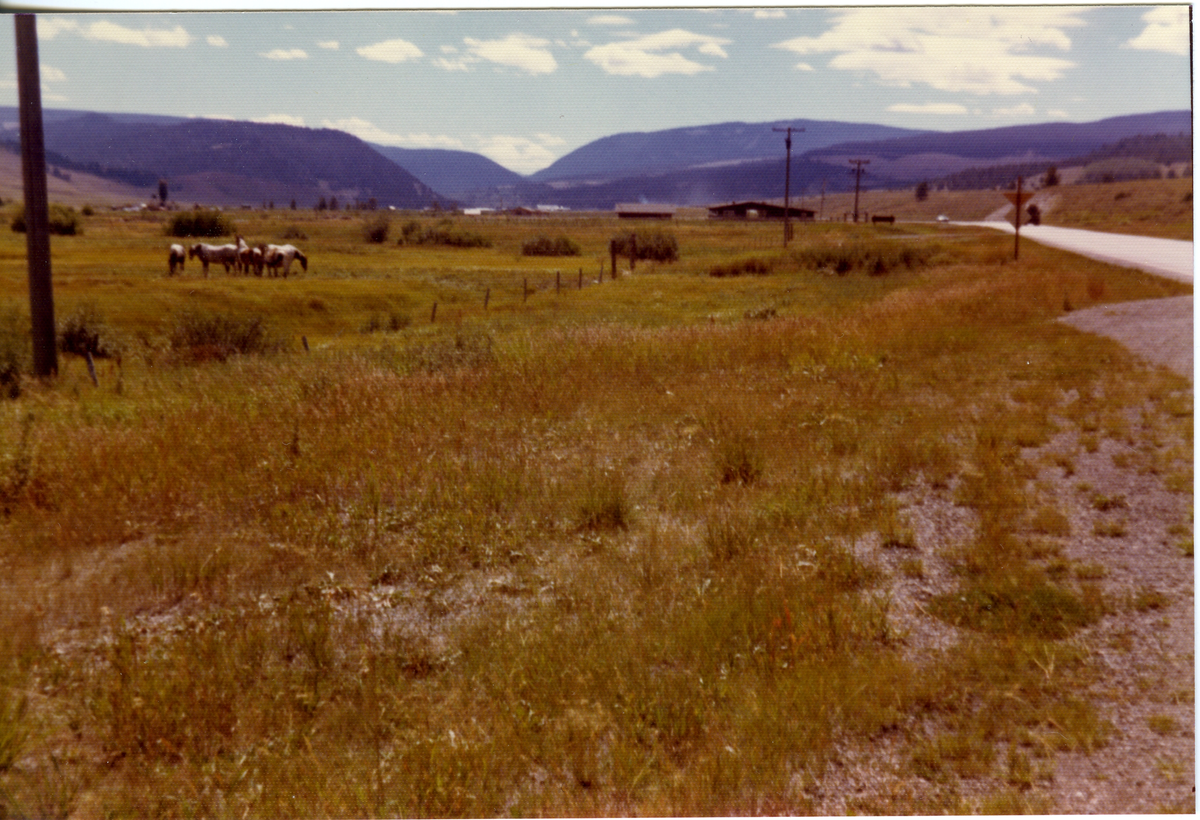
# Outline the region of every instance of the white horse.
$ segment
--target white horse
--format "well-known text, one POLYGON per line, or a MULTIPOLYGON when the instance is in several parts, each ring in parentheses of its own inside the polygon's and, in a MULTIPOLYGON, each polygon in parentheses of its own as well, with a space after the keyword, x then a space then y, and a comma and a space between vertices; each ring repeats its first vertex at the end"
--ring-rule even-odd
POLYGON ((192 246, 188 252, 188 258, 198 258, 202 261, 204 274, 207 279, 209 274, 208 269, 211 262, 224 265, 227 274, 231 268, 237 266, 237 246, 233 244, 219 245, 221 246, 199 243, 192 246))
POLYGON ((303 270, 307 272, 307 257, 298 249, 291 245, 276 246, 272 245, 266 245, 264 251, 264 263, 273 271, 282 265, 282 277, 287 278, 292 262, 298 259, 303 270))
POLYGON ((236 268, 238 272, 244 273, 248 273, 250 268, 250 261, 249 256, 250 248, 244 239, 241 235, 236 235, 237 261, 236 268))
POLYGON ((177 264, 180 271, 183 272, 186 256, 186 252, 184 246, 179 244, 171 244, 169 251, 169 268, 171 277, 175 274, 177 264))

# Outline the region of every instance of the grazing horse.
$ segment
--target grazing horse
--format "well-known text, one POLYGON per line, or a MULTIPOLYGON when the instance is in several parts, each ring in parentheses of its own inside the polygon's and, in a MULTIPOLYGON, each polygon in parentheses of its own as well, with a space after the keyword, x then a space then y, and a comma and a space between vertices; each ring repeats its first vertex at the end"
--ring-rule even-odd
POLYGON ((208 278, 208 270, 210 262, 224 265, 227 274, 237 263, 237 245, 229 244, 217 246, 203 243, 192 245, 188 252, 188 258, 199 258, 203 265, 204 276, 208 278))
POLYGON ((236 236, 237 259, 236 270, 241 273, 249 273, 250 267, 250 247, 241 235, 236 236))
POLYGON ((267 245, 264 251, 264 263, 273 270, 282 266, 282 277, 287 278, 291 263, 295 260, 299 261, 303 270, 307 272, 307 257, 298 249, 291 245, 278 246, 272 245, 267 245))
POLYGON ((171 244, 169 251, 169 267, 170 275, 173 276, 176 271, 176 265, 178 265, 180 271, 183 272, 186 256, 186 252, 184 246, 177 244, 171 244))
POLYGON ((247 249, 243 252, 242 259, 247 274, 252 269, 257 277, 263 276, 264 258, 262 250, 256 247, 247 249))

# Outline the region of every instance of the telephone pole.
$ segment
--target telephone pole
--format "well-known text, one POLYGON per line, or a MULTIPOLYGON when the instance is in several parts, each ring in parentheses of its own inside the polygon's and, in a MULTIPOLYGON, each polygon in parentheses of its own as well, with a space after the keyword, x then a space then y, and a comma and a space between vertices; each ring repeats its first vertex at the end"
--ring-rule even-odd
POLYGON ((785 144, 786 148, 785 181, 784 245, 785 249, 791 236, 790 227, 790 157, 792 145, 792 131, 804 133, 805 129, 790 126, 785 128, 772 128, 776 132, 786 132, 785 144))
POLYGON ((36 27, 36 16, 30 13, 14 14, 16 45, 20 136, 25 204, 26 238, 34 371, 40 378, 57 373, 56 338, 52 288, 47 185, 36 27))
POLYGON ((869 164, 870 159, 850 159, 849 163, 856 166, 854 170, 856 177, 854 212, 854 222, 858 223, 859 203, 859 192, 861 176, 864 173, 863 166, 869 164))

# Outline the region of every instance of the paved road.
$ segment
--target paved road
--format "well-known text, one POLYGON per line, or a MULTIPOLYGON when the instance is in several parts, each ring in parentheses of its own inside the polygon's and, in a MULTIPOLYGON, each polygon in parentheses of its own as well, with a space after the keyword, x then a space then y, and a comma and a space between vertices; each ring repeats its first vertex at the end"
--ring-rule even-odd
MULTIPOLYGON (((1040 225, 1026 225, 1021 228, 1021 236, 1041 244, 1066 250, 1109 263, 1133 268, 1180 281, 1192 283, 1194 279, 1194 243, 1190 241, 1163 239, 1123 234, 1107 233, 1040 225)), ((1014 227, 1006 220, 968 223, 952 223, 986 227, 1013 233, 1014 227)))

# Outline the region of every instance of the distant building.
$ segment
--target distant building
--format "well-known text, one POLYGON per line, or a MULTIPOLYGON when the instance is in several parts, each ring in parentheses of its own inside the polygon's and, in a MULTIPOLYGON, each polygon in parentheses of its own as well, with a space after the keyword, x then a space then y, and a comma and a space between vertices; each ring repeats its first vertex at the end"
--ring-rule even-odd
POLYGON ((663 204, 639 203, 618 203, 615 208, 618 218, 625 219, 659 219, 668 220, 673 218, 678 206, 663 204))
MULTIPOLYGON (((708 207, 710 217, 721 219, 783 219, 785 215, 785 205, 762 201, 742 201, 708 207)), ((811 221, 815 220, 816 211, 795 206, 790 206, 790 218, 800 221, 811 221)))

